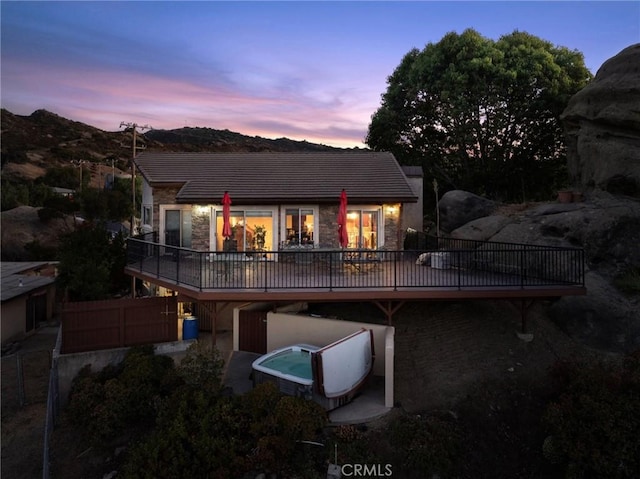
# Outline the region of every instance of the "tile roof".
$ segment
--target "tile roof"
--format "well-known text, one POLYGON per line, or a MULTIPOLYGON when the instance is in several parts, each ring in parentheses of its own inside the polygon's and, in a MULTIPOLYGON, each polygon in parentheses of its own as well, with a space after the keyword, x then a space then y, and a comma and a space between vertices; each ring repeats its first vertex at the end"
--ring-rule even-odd
POLYGON ((237 153, 174 153, 145 151, 136 157, 136 164, 144 178, 154 187, 173 184, 181 186, 177 196, 178 203, 219 203, 225 191, 229 192, 234 204, 266 204, 295 202, 336 203, 343 188, 347 191, 349 202, 367 203, 416 202, 417 198, 413 192, 401 167, 391 153, 364 151, 282 153, 277 152, 237 153))

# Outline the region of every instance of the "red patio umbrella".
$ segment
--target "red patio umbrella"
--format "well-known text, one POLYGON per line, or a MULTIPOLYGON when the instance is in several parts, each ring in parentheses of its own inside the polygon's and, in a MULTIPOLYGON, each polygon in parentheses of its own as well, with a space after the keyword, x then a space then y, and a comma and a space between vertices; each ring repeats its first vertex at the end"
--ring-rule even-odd
POLYGON ((229 238, 232 234, 230 222, 230 210, 231 200, 229 195, 227 191, 225 191, 222 201, 223 209, 223 225, 222 234, 224 238, 229 238))
POLYGON ((348 244, 348 237, 346 224, 347 218, 347 195, 345 190, 343 188, 340 198, 340 203, 337 220, 338 224, 338 235, 339 243, 342 248, 346 248, 348 244))

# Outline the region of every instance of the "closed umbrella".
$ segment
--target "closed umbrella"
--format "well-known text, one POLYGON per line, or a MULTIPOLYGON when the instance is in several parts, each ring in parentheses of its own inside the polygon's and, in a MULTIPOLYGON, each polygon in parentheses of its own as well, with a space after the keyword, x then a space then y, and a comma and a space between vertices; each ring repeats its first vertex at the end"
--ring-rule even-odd
POLYGON ((343 188, 340 198, 340 203, 337 220, 338 224, 338 235, 339 243, 342 248, 346 248, 348 244, 348 238, 346 222, 347 220, 347 195, 345 190, 343 188))
POLYGON ((223 226, 222 233, 223 237, 228 239, 232 234, 230 222, 230 210, 231 200, 229 194, 225 191, 222 201, 223 209, 223 226))

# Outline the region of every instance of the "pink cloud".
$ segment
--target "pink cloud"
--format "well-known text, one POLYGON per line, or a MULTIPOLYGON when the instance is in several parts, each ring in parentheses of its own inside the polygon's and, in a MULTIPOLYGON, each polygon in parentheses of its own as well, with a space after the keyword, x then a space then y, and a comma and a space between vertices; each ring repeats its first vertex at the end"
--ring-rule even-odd
POLYGON ((48 108, 47 104, 58 105, 51 110, 63 116, 109 131, 117 130, 121 121, 132 121, 149 124, 158 129, 171 129, 186 126, 195 126, 228 129, 245 134, 273 138, 282 137, 344 147, 361 146, 372 110, 365 109, 356 97, 345 92, 334 94, 330 87, 300 96, 296 93, 270 91, 270 96, 239 91, 213 81, 208 85, 200 85, 185 79, 174 79, 128 72, 104 70, 59 69, 26 63, 12 62, 10 72, 3 71, 3 98, 12 98, 4 106, 13 111, 12 106, 21 110, 13 113, 28 114, 37 108, 48 108))

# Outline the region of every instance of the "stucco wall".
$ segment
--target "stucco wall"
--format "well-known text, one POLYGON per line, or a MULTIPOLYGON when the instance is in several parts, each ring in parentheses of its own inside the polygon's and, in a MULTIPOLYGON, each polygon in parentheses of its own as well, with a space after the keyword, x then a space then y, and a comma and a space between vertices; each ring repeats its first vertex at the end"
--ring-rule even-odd
POLYGON ((424 220, 424 182, 422 177, 415 177, 409 176, 407 179, 414 193, 418 198, 417 203, 404 203, 403 208, 402 217, 403 229, 412 228, 418 231, 422 232, 424 228, 423 226, 424 220))
MULTIPOLYGON (((66 405, 73 380, 81 369, 89 364, 92 371, 96 372, 101 370, 108 365, 115 365, 121 362, 130 348, 120 348, 61 355, 57 346, 53 353, 53 359, 57 361, 59 394, 61 408, 66 405)), ((166 343, 156 344, 154 352, 156 355, 161 354, 172 357, 175 353, 179 358, 194 341, 178 341, 166 343)))

